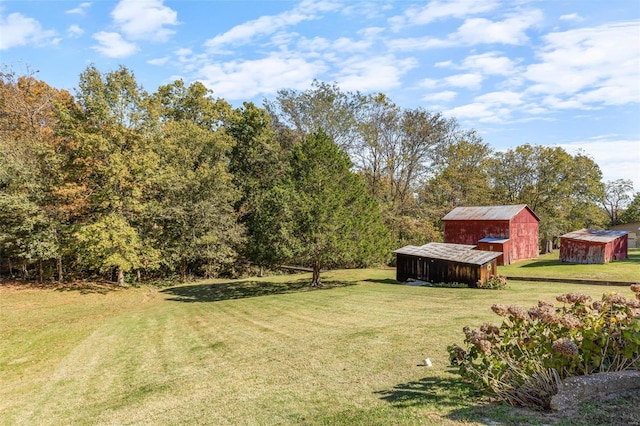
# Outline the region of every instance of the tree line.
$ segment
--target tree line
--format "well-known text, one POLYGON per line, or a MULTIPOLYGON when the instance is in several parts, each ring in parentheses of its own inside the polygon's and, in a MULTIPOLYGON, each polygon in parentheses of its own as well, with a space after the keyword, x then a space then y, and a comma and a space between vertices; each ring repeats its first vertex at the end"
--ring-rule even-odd
POLYGON ((174 278, 232 276, 288 262, 313 268, 313 285, 319 285, 321 268, 366 266, 391 262, 391 249, 408 244, 420 244, 441 239, 441 218, 455 206, 526 203, 541 217, 541 236, 548 240, 580 227, 597 227, 637 217, 638 193, 631 202, 632 185, 630 181, 603 182, 599 166, 584 153, 572 155, 561 148, 527 145, 497 153, 473 130, 462 129, 455 120, 420 108, 403 110, 383 94, 345 92, 335 85, 316 81, 308 91, 283 90, 261 107, 248 102, 236 109, 197 82, 188 85, 179 80, 148 93, 136 80, 132 71, 124 67, 104 73, 90 65, 81 73, 75 95, 52 87, 28 73, 0 72, 0 274, 57 281, 100 278, 116 281, 174 278))

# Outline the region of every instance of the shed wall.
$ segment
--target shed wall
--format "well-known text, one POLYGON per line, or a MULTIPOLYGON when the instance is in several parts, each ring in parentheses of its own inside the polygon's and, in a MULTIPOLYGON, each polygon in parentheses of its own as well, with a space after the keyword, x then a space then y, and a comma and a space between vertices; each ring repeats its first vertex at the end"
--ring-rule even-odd
POLYGON ((624 235, 607 243, 582 240, 577 240, 566 238, 561 238, 560 251, 559 258, 561 262, 584 264, 603 264, 613 261, 627 258, 628 248, 628 236, 624 235))
POLYGON ((506 265, 510 264, 511 248, 511 244, 510 240, 503 243, 493 242, 478 242, 478 249, 486 251, 498 252, 502 253, 496 260, 497 265, 506 265))
POLYGON ((602 243, 561 238, 559 257, 559 261, 567 263, 588 264, 605 264, 605 245, 607 244, 602 243))
POLYGON ((628 256, 628 234, 621 236, 608 244, 611 250, 611 256, 608 261, 626 259, 628 256))
POLYGON ((396 279, 401 282, 407 281, 409 278, 430 282, 452 282, 465 283, 471 286, 475 286, 478 281, 485 282, 489 277, 497 275, 497 268, 496 259, 484 265, 465 264, 451 261, 406 255, 402 254, 397 254, 397 262, 396 279))

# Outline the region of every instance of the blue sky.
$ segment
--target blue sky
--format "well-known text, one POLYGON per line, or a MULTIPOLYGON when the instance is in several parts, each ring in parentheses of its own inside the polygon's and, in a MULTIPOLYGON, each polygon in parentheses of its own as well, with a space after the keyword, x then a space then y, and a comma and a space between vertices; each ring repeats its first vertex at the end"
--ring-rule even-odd
POLYGON ((457 119, 464 128, 475 128, 494 149, 503 150, 527 143, 560 146, 573 154, 581 148, 601 166, 605 180, 632 179, 636 190, 640 192, 640 0, 553 0, 403 1, 307 0, 297 1, 209 0, 122 0, 118 1, 0 0, 0 56, 2 64, 22 74, 27 68, 38 71, 37 77, 58 88, 74 91, 80 73, 92 62, 104 73, 123 65, 133 70, 138 81, 149 92, 180 77, 187 83, 200 80, 218 95, 238 107, 244 101, 261 102, 273 98, 279 89, 308 89, 313 79, 336 83, 343 91, 383 92, 402 108, 425 108, 457 119))

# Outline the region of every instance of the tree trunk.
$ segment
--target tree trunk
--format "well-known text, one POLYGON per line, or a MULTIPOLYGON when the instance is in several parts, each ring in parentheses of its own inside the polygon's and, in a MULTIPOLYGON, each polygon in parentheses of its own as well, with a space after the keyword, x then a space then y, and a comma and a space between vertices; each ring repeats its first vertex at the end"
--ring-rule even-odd
POLYGON ((186 278, 187 266, 186 260, 183 259, 181 262, 181 278, 182 282, 186 282, 186 278))
POLYGON ((119 286, 123 286, 125 283, 124 272, 122 268, 118 266, 117 271, 117 283, 119 286))
POLYGON ((62 259, 61 257, 57 259, 57 274, 58 282, 61 283, 62 283, 64 279, 63 276, 63 270, 62 259))
POLYGON ((322 285, 320 279, 320 263, 314 260, 312 276, 312 281, 311 286, 314 287, 319 287, 322 285))
POLYGON ((42 259, 38 259, 38 267, 39 281, 42 285, 43 281, 43 263, 42 259))

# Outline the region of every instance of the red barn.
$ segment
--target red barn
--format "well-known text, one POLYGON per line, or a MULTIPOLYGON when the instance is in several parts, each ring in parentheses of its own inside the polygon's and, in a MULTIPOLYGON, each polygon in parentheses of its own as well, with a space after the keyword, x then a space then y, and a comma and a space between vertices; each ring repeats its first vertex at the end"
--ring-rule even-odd
POLYGON ((481 250, 502 252, 502 257, 498 259, 498 265, 507 265, 519 259, 529 259, 538 257, 539 253, 538 241, 539 225, 539 219, 536 215, 527 205, 457 207, 442 218, 444 225, 444 241, 447 243, 475 245, 481 250))
POLYGON ((628 231, 597 230, 584 229, 565 234, 560 237, 560 250, 559 257, 561 262, 569 263, 590 264, 603 264, 614 260, 618 260, 627 258, 628 252, 628 231))

